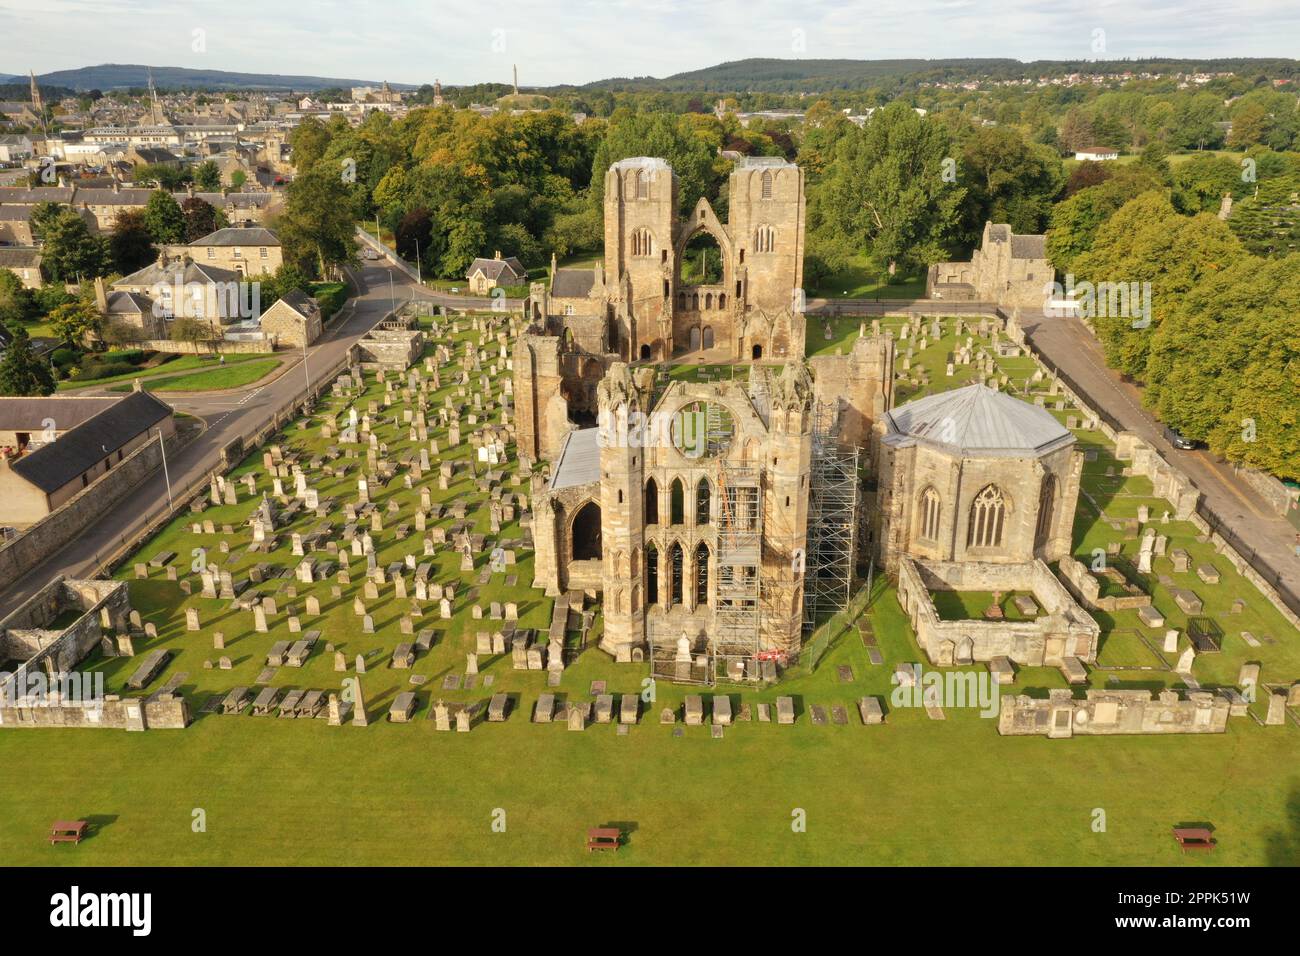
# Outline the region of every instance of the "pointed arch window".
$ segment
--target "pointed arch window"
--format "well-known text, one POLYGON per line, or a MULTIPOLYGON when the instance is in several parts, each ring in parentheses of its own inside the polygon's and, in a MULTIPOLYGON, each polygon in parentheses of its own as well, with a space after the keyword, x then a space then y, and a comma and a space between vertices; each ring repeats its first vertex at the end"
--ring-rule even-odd
POLYGON ((696 494, 696 525, 708 525, 711 521, 711 487, 707 478, 702 476, 697 485, 696 494))
POLYGON ((709 606, 709 547, 702 541, 696 548, 694 557, 695 573, 695 604, 699 607, 709 606))
POLYGON ((770 171, 764 171, 761 178, 761 199, 772 199, 772 194, 773 178, 770 171))
POLYGON ((1056 477, 1050 473, 1044 476, 1041 487, 1035 535, 1035 547, 1041 547, 1047 543, 1051 533, 1056 493, 1056 477))
POLYGON ((940 509, 941 503, 939 493, 932 487, 927 487, 922 494, 920 501, 920 536, 923 540, 932 541, 938 541, 940 522, 940 509))
POLYGON ((1002 542, 1006 505, 1002 492, 994 485, 987 485, 972 501, 967 546, 975 548, 989 548, 1000 547, 1002 542))
POLYGON ((652 478, 646 482, 644 497, 644 519, 646 525, 658 525, 658 491, 656 481, 652 478))

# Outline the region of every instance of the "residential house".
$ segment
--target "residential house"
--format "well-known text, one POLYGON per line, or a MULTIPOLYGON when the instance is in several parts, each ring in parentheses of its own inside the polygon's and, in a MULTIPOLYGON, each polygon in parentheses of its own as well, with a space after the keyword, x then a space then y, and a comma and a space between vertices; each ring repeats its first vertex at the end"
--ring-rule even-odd
POLYGON ((475 258, 467 271, 467 280, 471 292, 481 295, 489 294, 492 289, 501 286, 515 286, 523 284, 527 279, 527 271, 516 257, 502 257, 501 251, 496 251, 493 259, 475 258))
POLYGON ((164 438, 174 435, 173 409, 145 391, 134 391, 123 397, 101 398, 62 397, 0 398, 0 524, 23 528, 40 520, 108 473, 139 447, 160 435, 164 438))
POLYGON ((277 344, 288 347, 304 348, 318 339, 321 334, 323 325, 320 308, 315 299, 298 290, 293 290, 282 297, 262 314, 260 324, 263 334, 274 337, 277 344))
POLYGON ((283 263, 281 243, 275 233, 263 227, 226 227, 200 238, 188 244, 188 253, 198 262, 250 276, 274 274, 283 263))
POLYGON ((0 247, 0 269, 8 269, 16 274, 27 289, 40 289, 45 284, 41 274, 42 255, 39 248, 10 246, 0 247))

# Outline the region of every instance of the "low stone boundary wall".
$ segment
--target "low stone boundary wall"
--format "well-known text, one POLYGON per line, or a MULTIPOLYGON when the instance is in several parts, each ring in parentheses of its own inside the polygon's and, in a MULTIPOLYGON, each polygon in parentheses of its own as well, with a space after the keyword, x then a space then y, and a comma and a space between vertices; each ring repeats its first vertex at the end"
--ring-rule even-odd
POLYGON ((181 696, 168 694, 150 698, 122 698, 109 694, 101 701, 91 704, 48 701, 38 706, 0 706, 0 726, 6 729, 21 728, 90 728, 128 730, 167 729, 184 729, 191 721, 187 702, 181 696))
POLYGON ((1184 698, 1176 690, 1164 690, 1156 697, 1149 690, 1088 690, 1084 699, 1075 699, 1070 689, 1053 689, 1046 700, 1021 695, 1001 698, 997 731, 1003 735, 1035 735, 1058 739, 1087 735, 1178 734, 1225 733, 1231 704, 1227 697, 1204 691, 1188 692, 1184 698))
POLYGON ((168 340, 149 340, 133 343, 133 348, 164 353, 190 355, 201 355, 224 354, 230 355, 249 354, 265 354, 271 352, 276 346, 277 339, 272 335, 268 339, 255 341, 243 340, 222 340, 211 342, 199 342, 168 340))

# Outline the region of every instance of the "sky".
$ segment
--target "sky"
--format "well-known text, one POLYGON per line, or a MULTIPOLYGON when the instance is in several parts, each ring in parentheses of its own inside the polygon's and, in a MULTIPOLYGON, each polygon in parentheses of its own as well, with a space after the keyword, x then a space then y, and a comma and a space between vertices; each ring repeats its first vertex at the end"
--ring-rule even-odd
POLYGON ((495 0, 489 3, 437 0, 298 0, 0 0, 0 74, 42 73, 104 63, 129 63, 253 72, 325 76, 419 84, 439 79, 445 84, 510 81, 512 65, 518 65, 520 86, 580 83, 617 76, 664 76, 748 57, 806 58, 1007 57, 1022 59, 1103 59, 1144 56, 1296 56, 1300 49, 1300 0, 771 0, 495 0))

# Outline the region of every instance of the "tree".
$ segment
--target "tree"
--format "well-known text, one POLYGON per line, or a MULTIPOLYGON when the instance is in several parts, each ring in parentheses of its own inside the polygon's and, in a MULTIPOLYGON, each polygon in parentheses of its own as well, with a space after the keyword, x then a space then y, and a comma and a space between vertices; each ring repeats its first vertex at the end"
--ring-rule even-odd
POLYGON ((185 240, 185 218, 180 206, 174 198, 167 191, 159 190, 151 194, 144 211, 145 220, 152 239, 157 245, 178 244, 185 240))
POLYGON ((174 341, 192 343, 196 347, 216 341, 219 337, 214 331, 210 323, 196 318, 182 316, 177 318, 171 323, 170 332, 170 338, 174 341))
POLYGON ((1056 151, 1046 146, 1026 143, 1013 127, 980 127, 967 140, 963 148, 959 170, 959 180, 966 188, 966 230, 969 240, 981 233, 985 222, 1009 223, 1013 232, 1033 234, 1041 232, 1047 224, 1052 202, 1059 194, 1065 182, 1063 166, 1056 151))
POLYGON ((194 167, 193 174, 193 181, 196 187, 204 191, 212 192, 219 191, 221 187, 221 174, 217 164, 210 159, 194 167))
POLYGON ((1189 218, 1178 213, 1164 194, 1152 190, 1128 202, 1101 226, 1091 249, 1075 261, 1075 268, 1080 277, 1096 284, 1150 283, 1151 325, 1134 325, 1136 315, 1098 315, 1093 323, 1105 349, 1108 364, 1127 375, 1160 386, 1147 367, 1149 343, 1166 316, 1201 278, 1229 267, 1247 254, 1225 223, 1205 212, 1189 218))
POLYGON ((314 262, 323 278, 333 268, 355 261, 355 228, 347 201, 347 186, 336 171, 321 162, 296 178, 289 188, 285 211, 279 222, 280 236, 287 260, 297 263, 314 262))
POLYGON ((1245 191, 1241 176, 1241 167, 1233 160, 1227 157, 1211 155, 1197 155, 1171 169, 1173 190, 1171 199, 1175 208, 1187 215, 1208 211, 1218 212, 1224 194, 1239 195, 1245 191))
POLYGON ((48 364, 37 357, 31 347, 30 338, 25 328, 20 325, 14 325, 9 328, 11 340, 0 359, 0 395, 11 396, 43 396, 51 394, 55 388, 54 376, 48 364))
POLYGON ((66 207, 44 224, 43 267, 55 281, 68 281, 104 275, 108 272, 110 257, 107 242, 104 237, 93 235, 82 216, 66 207))
POLYGON ((10 269, 0 269, 0 324, 8 325, 33 321, 39 316, 40 310, 32 290, 26 288, 19 277, 10 269))
POLYGON ((1105 163, 1093 161, 1082 161, 1069 174, 1063 193, 1063 198, 1069 198, 1082 190, 1092 186, 1098 185, 1110 178, 1111 172, 1105 163))
POLYGON ((102 327, 103 318, 92 302, 75 299, 58 307, 49 314, 48 319, 55 334, 68 345, 82 346, 90 339, 99 337, 102 327))
POLYGON ((432 247, 433 230, 429 209, 417 208, 409 211, 401 220, 394 231, 394 240, 397 254, 407 261, 414 262, 418 259, 436 260, 437 255, 432 247))
POLYGON ((307 117, 293 129, 288 139, 294 164, 299 175, 306 173, 323 155, 329 144, 329 133, 325 125, 316 117, 307 117))
POLYGON ((238 191, 244 186, 247 180, 247 174, 242 170, 237 170, 232 171, 231 178, 231 185, 234 190, 238 191))
POLYGON ((1162 183, 1148 170, 1135 163, 1134 166, 1120 167, 1102 183, 1084 189, 1056 205, 1052 211, 1046 242, 1048 258, 1057 271, 1064 274, 1073 271, 1075 260, 1090 249, 1101 226, 1128 201, 1147 191, 1160 189, 1162 183))
POLYGON ((204 200, 196 196, 192 196, 185 199, 180 206, 183 218, 184 241, 189 243, 208 235, 215 231, 228 225, 228 221, 223 212, 204 200))
MULTIPOLYGON (((595 152, 591 169, 592 200, 598 205, 603 201, 605 173, 614 162, 632 157, 649 156, 664 158, 672 168, 678 179, 679 212, 687 213, 701 196, 713 197, 723 177, 715 166, 716 149, 721 146, 721 128, 717 130, 716 144, 708 142, 702 134, 705 127, 693 125, 690 117, 656 113, 631 113, 619 111, 611 121, 605 136, 595 152)), ((705 122, 717 127, 717 121, 709 116, 705 122)))
POLYGON ((114 270, 124 275, 132 273, 145 266, 157 256, 144 212, 138 208, 121 211, 115 221, 109 239, 109 252, 114 270))
POLYGON ((921 117, 903 103, 897 102, 876 112, 863 129, 844 137, 838 144, 809 214, 810 231, 826 230, 861 252, 869 251, 883 263, 902 265, 907 270, 946 258, 953 243, 965 189, 944 175, 954 151, 947 128, 921 117))

